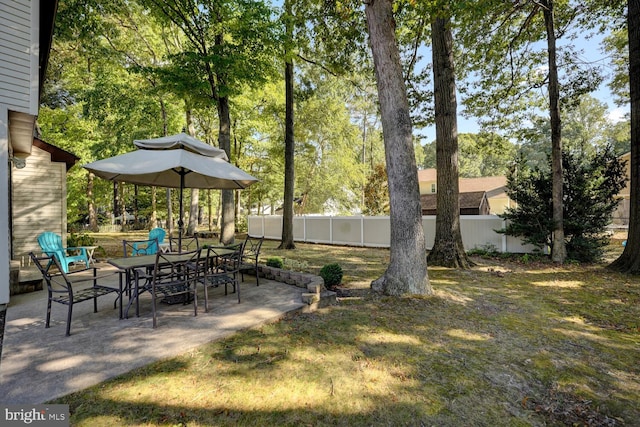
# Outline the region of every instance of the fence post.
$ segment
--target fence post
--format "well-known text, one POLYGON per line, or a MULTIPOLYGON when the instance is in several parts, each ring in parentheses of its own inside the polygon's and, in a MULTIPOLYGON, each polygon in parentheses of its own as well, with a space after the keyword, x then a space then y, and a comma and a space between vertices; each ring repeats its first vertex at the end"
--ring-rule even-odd
MULTIPOLYGON (((502 234, 502 253, 506 253, 508 249, 507 246, 507 236, 506 234, 502 234)), ((506 220, 503 219, 502 222, 502 229, 505 229, 506 227, 506 220)))
POLYGON ((333 244, 333 216, 329 216, 329 222, 330 226, 329 231, 329 238, 330 244, 333 244))

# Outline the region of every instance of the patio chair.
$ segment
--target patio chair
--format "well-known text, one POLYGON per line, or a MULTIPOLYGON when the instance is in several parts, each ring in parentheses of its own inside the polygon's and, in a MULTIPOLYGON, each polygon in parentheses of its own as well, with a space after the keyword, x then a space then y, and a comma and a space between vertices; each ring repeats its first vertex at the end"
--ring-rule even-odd
MULTIPOLYGON (((153 269, 135 268, 127 272, 126 289, 130 296, 128 304, 125 311, 125 317, 128 318, 128 312, 134 300, 136 303, 136 316, 139 316, 139 295, 145 291, 149 291, 151 281, 153 277, 153 269), (144 284, 140 285, 141 281, 144 284)), ((159 242, 155 237, 151 239, 133 240, 123 240, 123 253, 125 258, 146 255, 154 255, 158 252, 159 242)))
POLYGON ((194 236, 182 236, 182 238, 170 236, 169 238, 170 252, 178 252, 191 251, 195 250, 200 249, 200 245, 197 234, 192 235, 194 236))
POLYGON ((208 246, 207 251, 207 257, 200 260, 198 270, 199 274, 198 278, 198 282, 202 284, 204 288, 205 306, 205 311, 208 312, 208 292, 209 288, 223 286, 225 287, 225 295, 228 295, 228 287, 230 284, 233 288, 233 292, 237 293, 238 303, 241 302, 239 272, 240 261, 244 243, 240 243, 234 245, 223 247, 208 246))
POLYGON ((78 247, 63 247, 61 236, 55 233, 47 231, 40 234, 37 238, 39 244, 44 254, 45 254, 58 260, 58 265, 63 273, 69 273, 69 265, 76 263, 84 263, 87 269, 89 266, 89 259, 86 248, 78 247), (75 255, 71 255, 70 252, 75 252, 75 255))
POLYGON ((242 276, 242 281, 244 281, 244 273, 247 272, 252 271, 256 278, 256 285, 259 286, 258 261, 262 244, 264 240, 264 236, 258 238, 247 235, 245 240, 244 247, 239 268, 242 276))
POLYGON ((114 293, 120 298, 120 291, 119 287, 106 286, 98 284, 98 279, 103 280, 108 277, 114 276, 118 273, 111 273, 98 277, 96 267, 91 267, 92 273, 90 276, 88 269, 74 271, 70 273, 64 272, 56 256, 46 255, 38 257, 32 251, 29 256, 40 271, 47 286, 48 294, 47 310, 46 317, 45 328, 50 328, 50 323, 52 302, 56 302, 68 306, 67 322, 66 329, 66 336, 70 336, 70 330, 73 305, 85 301, 92 299, 94 304, 94 313, 97 313, 97 298, 114 293), (57 269, 53 269, 54 265, 57 269))
POLYGON ((154 255, 158 252, 159 242, 158 238, 148 238, 150 239, 130 240, 123 240, 123 253, 124 257, 147 255, 154 255))
POLYGON ((150 287, 152 298, 153 328, 157 328, 157 298, 162 297, 164 302, 175 303, 181 302, 187 304, 193 300, 194 316, 197 316, 197 280, 199 273, 198 266, 201 250, 197 249, 193 251, 178 253, 164 253, 158 252, 156 255, 156 260, 150 287))
POLYGON ((147 241, 151 243, 144 244, 145 241, 137 242, 132 242, 132 247, 133 255, 138 255, 143 254, 148 255, 152 255, 158 252, 160 246, 164 241, 167 232, 163 229, 158 227, 150 230, 147 241))

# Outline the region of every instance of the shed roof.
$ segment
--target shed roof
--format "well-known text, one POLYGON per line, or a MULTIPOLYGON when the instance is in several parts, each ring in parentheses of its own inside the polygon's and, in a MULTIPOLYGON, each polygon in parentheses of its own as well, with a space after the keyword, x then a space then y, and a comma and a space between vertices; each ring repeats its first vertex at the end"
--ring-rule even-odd
MULTIPOLYGON (((481 191, 487 192, 487 197, 491 197, 505 192, 507 181, 506 176, 492 176, 488 177, 462 178, 459 179, 459 192, 462 193, 481 191)), ((429 182, 437 180, 437 170, 433 168, 418 170, 418 176, 419 182, 429 182)))
MULTIPOLYGON (((486 193, 483 191, 471 192, 459 193, 459 197, 460 209, 478 209, 486 198, 486 193)), ((437 194, 425 194, 420 196, 422 210, 435 210, 437 206, 437 194)))
POLYGON ((55 162, 62 162, 66 163, 66 169, 67 171, 81 159, 74 154, 57 147, 46 142, 38 138, 34 137, 33 140, 33 145, 51 154, 51 160, 55 162))

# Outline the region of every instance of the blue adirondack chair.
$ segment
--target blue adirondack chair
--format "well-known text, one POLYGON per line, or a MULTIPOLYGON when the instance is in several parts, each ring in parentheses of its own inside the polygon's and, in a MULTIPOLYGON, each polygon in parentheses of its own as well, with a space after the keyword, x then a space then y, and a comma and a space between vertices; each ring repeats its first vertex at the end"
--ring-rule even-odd
POLYGON ((157 244, 154 242, 145 247, 139 247, 134 242, 133 247, 133 255, 140 255, 144 254, 149 255, 156 254, 158 251, 158 245, 162 244, 164 240, 166 233, 164 229, 158 227, 150 230, 148 239, 151 240, 157 239, 157 244))
POLYGON ((84 263, 88 269, 89 267, 89 261, 86 248, 78 247, 70 247, 64 248, 62 244, 62 240, 61 236, 55 233, 47 231, 40 234, 37 239, 42 251, 49 256, 55 256, 64 272, 69 273, 69 265, 75 263, 84 263), (75 255, 71 255, 70 252, 75 252, 75 255))

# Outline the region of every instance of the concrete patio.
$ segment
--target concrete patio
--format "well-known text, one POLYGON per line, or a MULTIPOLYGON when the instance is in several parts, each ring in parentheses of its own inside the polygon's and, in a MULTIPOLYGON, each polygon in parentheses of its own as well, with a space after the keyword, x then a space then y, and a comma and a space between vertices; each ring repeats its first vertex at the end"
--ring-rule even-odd
MULTIPOLYGON (((105 296, 98 300, 98 313, 93 313, 93 303, 89 301, 74 305, 70 337, 65 336, 67 306, 53 303, 51 326, 48 330, 44 328, 46 310, 47 290, 12 296, 7 312, 0 370, 0 402, 4 404, 38 404, 88 387, 158 360, 178 355, 203 344, 226 337, 238 331, 278 320, 287 314, 310 307, 302 301, 306 289, 272 280, 260 278, 260 286, 256 286, 254 276, 245 276, 245 282, 241 285, 242 303, 238 304, 236 294, 224 295, 224 288, 214 289, 209 298, 210 312, 204 313, 203 291, 199 292, 197 317, 193 317, 193 305, 159 303, 157 330, 152 328, 150 295, 141 296, 140 317, 136 318, 132 307, 129 319, 118 319, 118 309, 113 309, 113 296, 105 296)), ((99 266, 103 271, 113 268, 104 264, 99 266)), ((117 283, 117 274, 112 279, 117 283)))

